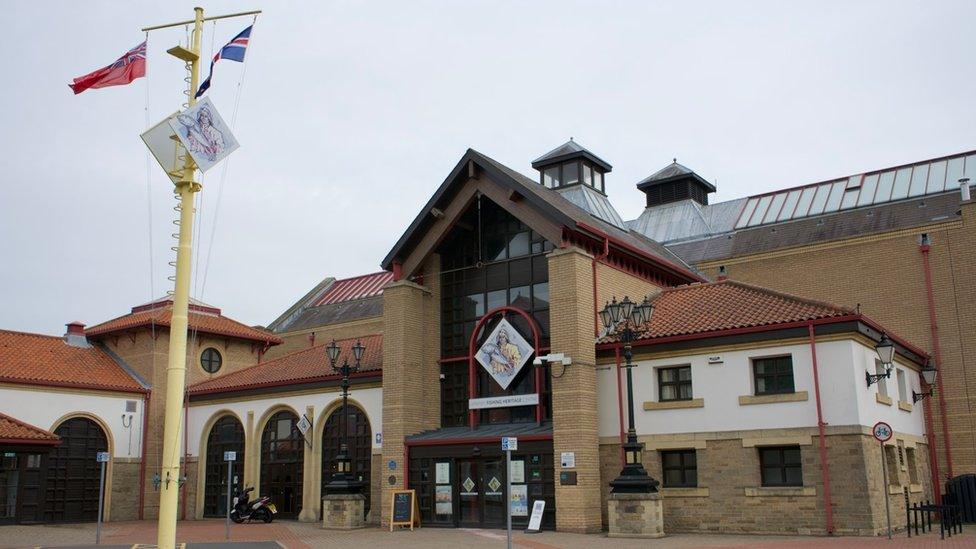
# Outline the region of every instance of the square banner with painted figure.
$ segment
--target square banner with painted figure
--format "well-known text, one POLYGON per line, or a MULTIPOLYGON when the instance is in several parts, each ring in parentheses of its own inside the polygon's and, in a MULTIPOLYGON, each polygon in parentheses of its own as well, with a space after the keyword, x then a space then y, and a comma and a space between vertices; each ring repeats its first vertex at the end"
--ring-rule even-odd
POLYGON ((504 317, 495 327, 477 352, 476 359, 503 389, 507 389, 510 384, 533 353, 533 349, 525 339, 504 317))
POLYGON ((204 172, 215 165, 239 147, 238 142, 213 105, 209 98, 204 98, 191 107, 169 120, 169 126, 176 134, 181 142, 187 149, 199 169, 204 172))

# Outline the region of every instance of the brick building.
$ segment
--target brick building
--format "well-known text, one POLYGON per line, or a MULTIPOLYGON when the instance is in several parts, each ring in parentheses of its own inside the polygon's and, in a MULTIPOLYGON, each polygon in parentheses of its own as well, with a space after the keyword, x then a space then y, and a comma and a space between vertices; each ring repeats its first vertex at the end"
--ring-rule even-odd
MULTIPOLYGON (((373 273, 342 280, 325 279, 263 329, 242 326, 202 303, 192 304, 185 425, 183 514, 190 519, 222 515, 227 471, 222 452, 237 451, 232 481, 271 496, 286 519, 321 520, 323 487, 334 469, 341 425, 348 427, 354 474, 363 482, 369 522, 388 522, 391 489, 415 488, 424 525, 499 528, 505 517, 503 485, 509 473, 521 501, 545 500, 544 527, 579 533, 606 529, 608 484, 620 471, 626 399, 618 333, 602 327, 596 312, 613 297, 649 298, 656 310, 635 344, 635 421, 646 469, 663 484, 665 530, 871 535, 884 528, 884 493, 893 494, 893 514, 906 502, 934 497, 953 463, 952 473, 971 472, 968 394, 962 326, 972 313, 972 205, 945 181, 976 169, 976 157, 963 155, 901 167, 709 206, 713 185, 677 162, 638 183, 648 207, 636 221, 623 221, 606 196, 612 165, 572 140, 532 162, 538 177, 530 178, 472 150, 466 152, 373 273), (330 369, 325 347, 335 339, 344 361, 356 341, 367 348, 352 382, 349 409, 341 410, 337 375, 330 369), (864 375, 884 372, 874 348, 885 332, 896 342, 889 378, 868 385, 864 375), (933 398, 917 399, 928 390, 918 374, 931 360, 943 372, 933 398), (513 471, 505 471, 500 437, 519 436, 513 471), (870 428, 880 419, 892 425, 895 436, 883 447, 873 440, 870 428), (535 357, 560 352, 573 362, 536 363, 535 357), (886 262, 892 266, 868 284, 864 276, 886 262), (892 473, 886 485, 881 472, 882 459, 892 473)), ((86 330, 89 342, 137 381, 148 434, 132 477, 118 477, 142 502, 123 511, 153 518, 157 501, 152 482, 162 442, 151 426, 160 425, 166 338, 152 337, 167 325, 166 302, 134 308, 130 314, 86 330)), ((23 417, 0 403, 0 411, 39 428, 37 448, 55 444, 52 420, 23 417)), ((520 505, 513 524, 528 522, 520 505)), ((23 380, 17 394, 36 390, 23 380)))

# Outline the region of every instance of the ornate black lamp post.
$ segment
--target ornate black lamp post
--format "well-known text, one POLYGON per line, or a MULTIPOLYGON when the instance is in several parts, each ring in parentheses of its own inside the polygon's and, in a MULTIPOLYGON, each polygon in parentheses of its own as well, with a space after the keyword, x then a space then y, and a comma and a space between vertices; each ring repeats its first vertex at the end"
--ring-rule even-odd
POLYGON ((875 347, 877 353, 882 364, 885 368, 885 372, 880 374, 871 374, 865 371, 866 381, 868 387, 882 379, 889 379, 891 375, 893 358, 895 349, 893 343, 886 333, 882 333, 882 338, 875 347))
POLYGON ((623 445, 625 453, 625 465, 620 475, 610 483, 613 493, 644 493, 657 492, 658 481, 649 476, 642 464, 642 453, 644 445, 638 441, 635 428, 634 405, 632 377, 632 345, 635 335, 634 329, 650 321, 653 311, 653 306, 646 296, 641 304, 636 304, 625 297, 623 301, 618 303, 615 298, 600 312, 601 321, 608 332, 623 324, 623 330, 619 333, 621 341, 624 345, 623 352, 625 360, 627 375, 628 412, 629 426, 627 440, 623 445))
POLYGON ((358 371, 365 348, 358 340, 352 348, 355 364, 351 366, 346 358, 341 366, 335 365, 341 350, 334 339, 326 348, 331 367, 334 371, 342 376, 341 383, 343 401, 340 422, 340 448, 336 460, 336 470, 328 484, 324 487, 325 491, 331 494, 359 494, 363 484, 355 478, 351 471, 351 460, 348 454, 347 423, 348 423, 347 406, 349 382, 349 375, 358 371))

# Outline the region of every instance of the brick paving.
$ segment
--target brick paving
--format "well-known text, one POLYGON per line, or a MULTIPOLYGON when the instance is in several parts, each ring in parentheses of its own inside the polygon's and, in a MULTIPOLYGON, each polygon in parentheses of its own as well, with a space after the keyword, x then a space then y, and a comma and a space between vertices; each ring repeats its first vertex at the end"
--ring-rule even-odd
MULTIPOLYGON (((710 548, 714 549, 751 547, 797 549, 863 549, 882 548, 943 549, 976 548, 976 529, 971 526, 962 534, 941 542, 937 534, 910 538, 900 535, 890 541, 885 538, 842 537, 834 538, 769 536, 677 534, 656 540, 633 540, 611 539, 602 534, 584 535, 551 532, 529 535, 519 532, 514 534, 514 546, 529 549, 570 549, 648 547, 656 549, 710 548)), ((270 524, 232 525, 231 541, 275 541, 285 549, 328 548, 353 548, 366 546, 371 549, 415 547, 480 549, 505 547, 505 532, 497 530, 448 529, 421 528, 414 531, 402 530, 391 533, 386 529, 372 528, 349 532, 322 530, 317 524, 283 521, 270 524)), ((93 524, 0 526, 0 548, 61 547, 94 544, 95 528, 93 524)), ((136 544, 151 544, 155 543, 156 523, 151 521, 113 522, 102 527, 102 544, 130 547, 136 544)), ((179 522, 177 538, 180 543, 211 543, 224 541, 224 524, 221 520, 179 522)))

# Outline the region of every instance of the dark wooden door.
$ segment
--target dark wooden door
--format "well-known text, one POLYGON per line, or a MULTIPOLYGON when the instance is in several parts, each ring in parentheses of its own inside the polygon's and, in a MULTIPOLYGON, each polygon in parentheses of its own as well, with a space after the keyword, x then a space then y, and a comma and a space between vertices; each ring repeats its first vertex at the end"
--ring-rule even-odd
POLYGON ((240 487, 239 483, 243 481, 244 461, 244 432, 243 427, 238 419, 232 416, 223 416, 213 426, 208 437, 205 472, 206 476, 205 489, 204 515, 210 517, 226 517, 227 479, 227 463, 224 459, 224 452, 233 451, 237 453, 236 458, 232 466, 231 495, 240 487))
MULTIPOLYGON (((372 448, 372 435, 368 417, 358 406, 349 405, 346 415, 346 429, 352 473, 363 483, 362 494, 365 498, 364 512, 368 514, 370 507, 370 491, 372 448)), ((322 485, 324 494, 324 488, 336 471, 336 460, 342 440, 341 429, 342 408, 339 408, 328 417, 324 427, 322 455, 322 485)))
POLYGON ((302 508, 304 439, 296 426, 299 417, 288 411, 282 411, 272 416, 263 430, 261 446, 261 471, 260 494, 269 496, 279 511, 278 518, 297 518, 302 508))
POLYGON ((46 491, 44 521, 49 522, 87 522, 97 520, 100 473, 100 465, 96 460, 96 453, 108 450, 107 438, 102 429, 92 420, 80 417, 70 419, 62 423, 55 431, 62 441, 49 455, 46 479, 46 491))

